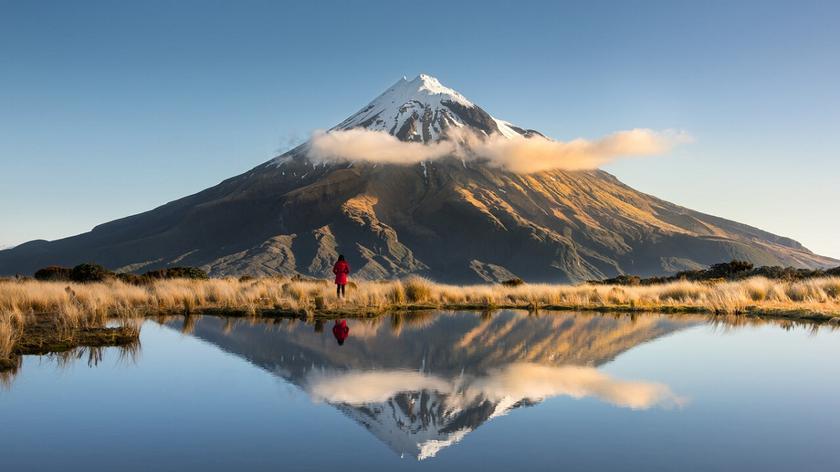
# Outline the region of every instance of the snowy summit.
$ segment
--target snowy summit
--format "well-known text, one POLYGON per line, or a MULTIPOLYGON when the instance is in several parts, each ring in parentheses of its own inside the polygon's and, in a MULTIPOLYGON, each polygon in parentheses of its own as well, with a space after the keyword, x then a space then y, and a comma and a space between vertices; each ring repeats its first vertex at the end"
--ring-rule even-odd
POLYGON ((536 132, 517 127, 505 121, 497 119, 456 91, 441 84, 437 78, 425 74, 421 74, 409 81, 404 77, 359 111, 330 130, 343 130, 362 128, 374 131, 384 131, 404 141, 423 142, 433 142, 443 138, 447 129, 451 127, 468 127, 485 135, 500 134, 510 138, 517 135, 530 136, 536 132))

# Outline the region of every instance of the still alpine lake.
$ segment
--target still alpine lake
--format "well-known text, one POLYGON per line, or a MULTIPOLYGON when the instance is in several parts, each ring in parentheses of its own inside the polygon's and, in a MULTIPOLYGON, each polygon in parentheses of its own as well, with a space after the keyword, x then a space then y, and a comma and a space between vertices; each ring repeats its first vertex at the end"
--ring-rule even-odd
POLYGON ((718 320, 697 316, 500 312, 489 313, 419 313, 345 322, 348 330, 333 322, 235 320, 208 316, 145 321, 139 347, 78 350, 61 356, 26 356, 15 376, 7 374, 0 389, 0 462, 3 470, 416 470, 821 470, 840 471, 840 331, 824 326, 718 320))

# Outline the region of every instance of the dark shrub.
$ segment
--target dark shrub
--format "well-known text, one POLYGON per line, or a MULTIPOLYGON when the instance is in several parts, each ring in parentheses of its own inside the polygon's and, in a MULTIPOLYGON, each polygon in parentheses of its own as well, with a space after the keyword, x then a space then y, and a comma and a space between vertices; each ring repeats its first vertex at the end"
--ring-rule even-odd
POLYGON ((148 277, 131 273, 117 273, 116 275, 117 279, 125 283, 135 285, 148 285, 152 280, 148 277))
POLYGON ((820 270, 799 269, 792 267, 768 266, 761 266, 747 273, 747 276, 763 276, 770 279, 793 280, 800 280, 810 278, 818 277, 826 275, 826 271, 820 270))
POLYGON ((244 275, 238 279, 240 283, 241 282, 247 282, 255 280, 254 276, 244 275))
POLYGON ((100 282, 115 275, 99 264, 87 263, 76 265, 71 271, 70 276, 71 281, 83 283, 90 282, 100 282))
POLYGON ((634 286, 642 284, 642 280, 639 276, 629 275, 625 275, 623 274, 618 276, 600 281, 590 281, 590 283, 609 285, 625 285, 634 286))
POLYGON ((166 271, 163 269, 158 269, 156 270, 148 271, 143 274, 143 277, 146 277, 150 279, 163 279, 167 278, 166 275, 166 271))
POLYGON ((631 275, 621 275, 616 278, 619 284, 626 285, 635 286, 641 284, 641 280, 639 276, 631 275))
POLYGON ((674 280, 700 280, 706 275, 707 271, 705 270, 687 270, 678 272, 671 278, 674 280))
POLYGON ((205 271, 196 267, 169 267, 169 268, 150 271, 145 273, 144 276, 153 279, 171 279, 175 278, 198 279, 208 279, 209 277, 205 271))
POLYGON ((501 282, 502 286, 513 287, 519 286, 524 284, 523 280, 519 278, 514 278, 512 279, 506 280, 501 282))
POLYGON ((784 279, 788 278, 792 272, 791 268, 787 268, 779 266, 762 266, 752 271, 754 275, 763 276, 770 279, 784 279))
POLYGON ((640 280, 640 285, 652 285, 663 284, 672 280, 666 277, 659 277, 653 276, 655 277, 651 277, 645 278, 640 280))
POLYGON ((41 281, 70 281, 72 269, 58 266, 49 266, 38 270, 34 274, 34 279, 41 281))
POLYGON ((722 277, 730 278, 742 273, 750 271, 754 268, 753 264, 747 261, 739 260, 734 260, 724 263, 720 263, 710 266, 709 270, 711 278, 722 277))
POLYGON ((587 282, 592 284, 645 285, 659 284, 679 280, 685 280, 716 283, 725 280, 738 280, 756 276, 762 276, 769 279, 784 280, 801 280, 829 275, 840 276, 840 267, 824 270, 819 270, 800 269, 792 267, 768 266, 754 267, 751 262, 739 260, 733 260, 729 262, 715 264, 704 270, 693 270, 681 271, 670 277, 650 277, 642 279, 636 276, 629 276, 623 275, 609 279, 587 282))
POLYGON ((197 279, 201 279, 205 280, 209 278, 207 273, 203 270, 199 268, 195 267, 172 267, 166 269, 167 274, 167 278, 176 278, 197 279))

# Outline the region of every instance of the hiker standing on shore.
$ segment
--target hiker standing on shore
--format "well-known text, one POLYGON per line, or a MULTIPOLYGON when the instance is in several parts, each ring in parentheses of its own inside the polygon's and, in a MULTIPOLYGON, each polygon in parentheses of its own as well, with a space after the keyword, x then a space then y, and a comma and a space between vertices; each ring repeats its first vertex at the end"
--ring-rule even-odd
POLYGON ((337 287, 337 297, 343 299, 345 295, 345 287, 347 283, 347 277, 350 271, 350 267, 343 255, 339 255, 338 259, 333 268, 333 272, 335 275, 335 283, 337 287))

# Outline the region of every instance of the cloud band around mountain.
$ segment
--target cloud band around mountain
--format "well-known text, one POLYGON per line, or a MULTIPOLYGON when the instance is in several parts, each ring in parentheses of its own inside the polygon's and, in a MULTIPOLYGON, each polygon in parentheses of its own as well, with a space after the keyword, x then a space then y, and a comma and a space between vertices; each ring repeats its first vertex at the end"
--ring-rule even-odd
POLYGON ((525 174, 550 170, 579 170, 594 169, 622 157, 661 155, 671 150, 674 146, 692 140, 687 133, 676 131, 656 131, 648 129, 635 129, 617 132, 595 140, 577 139, 565 142, 535 136, 530 138, 518 137, 508 138, 501 135, 481 136, 471 132, 455 129, 448 134, 450 139, 432 143, 404 142, 385 132, 359 129, 325 132, 321 131, 314 133, 308 147, 308 157, 320 162, 353 161, 409 165, 451 156, 467 159, 486 160, 491 164, 513 172, 525 174))

